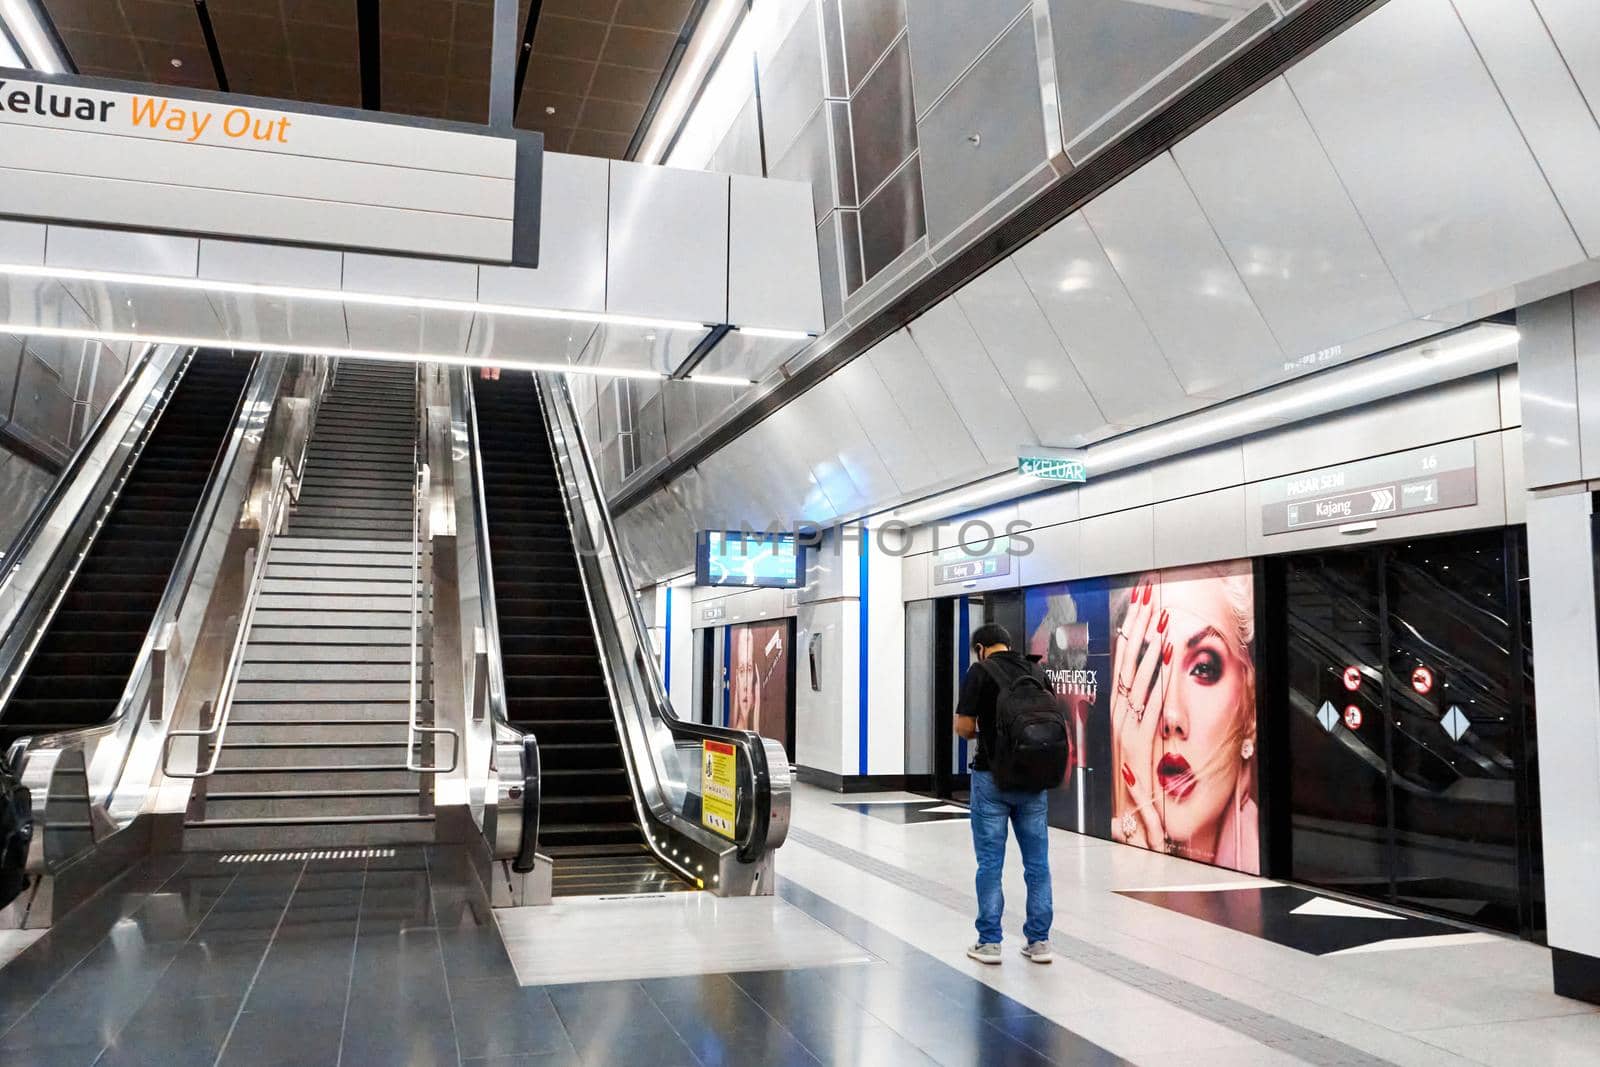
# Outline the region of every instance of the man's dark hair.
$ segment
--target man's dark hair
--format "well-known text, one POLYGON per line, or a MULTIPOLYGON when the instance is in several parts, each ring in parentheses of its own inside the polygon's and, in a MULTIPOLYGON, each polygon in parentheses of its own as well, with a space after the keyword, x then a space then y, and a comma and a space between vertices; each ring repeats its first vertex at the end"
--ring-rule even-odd
POLYGON ((1011 647, 1012 639, 1008 630, 1002 625, 995 623, 986 623, 971 634, 971 641, 974 647, 985 648, 1001 645, 1011 647))

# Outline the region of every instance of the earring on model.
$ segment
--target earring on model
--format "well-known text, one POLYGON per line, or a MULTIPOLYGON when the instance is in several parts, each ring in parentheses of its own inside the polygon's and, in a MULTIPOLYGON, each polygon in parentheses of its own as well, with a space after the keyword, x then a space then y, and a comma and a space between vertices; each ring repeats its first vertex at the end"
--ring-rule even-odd
POLYGON ((1246 761, 1250 760, 1253 757, 1255 749, 1255 741, 1251 738, 1246 738, 1241 745, 1241 758, 1246 761))

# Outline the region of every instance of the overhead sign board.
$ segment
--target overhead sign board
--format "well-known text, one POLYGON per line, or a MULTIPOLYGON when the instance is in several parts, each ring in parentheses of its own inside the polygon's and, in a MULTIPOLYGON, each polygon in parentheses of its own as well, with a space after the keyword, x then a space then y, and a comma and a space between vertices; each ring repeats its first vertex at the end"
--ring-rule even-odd
POLYGON ((1477 500, 1475 447, 1470 439, 1303 473, 1265 483, 1260 487, 1263 535, 1272 535, 1322 527, 1368 522, 1398 516, 1475 505, 1477 500))
POLYGON ((1017 474, 1043 480, 1083 484, 1087 479, 1087 471, 1083 449, 1062 449, 1039 446, 1019 448, 1017 474))
POLYGON ((933 585, 941 585, 973 582, 1009 574, 1011 570, 1011 541, 1009 536, 999 536, 984 542, 953 546, 938 550, 933 555, 933 585))
POLYGON ((356 117, 359 113, 213 96, 203 98, 116 91, 73 82, 0 79, 0 168, 6 168, 6 214, 126 227, 529 265, 537 263, 537 220, 542 140, 356 117))

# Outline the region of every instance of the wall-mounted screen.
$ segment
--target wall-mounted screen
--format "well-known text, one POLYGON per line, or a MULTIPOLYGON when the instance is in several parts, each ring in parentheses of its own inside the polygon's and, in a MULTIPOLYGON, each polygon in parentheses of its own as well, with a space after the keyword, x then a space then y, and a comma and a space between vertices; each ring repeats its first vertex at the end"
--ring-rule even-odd
POLYGON ((804 584, 805 552, 792 533, 734 532, 711 531, 700 533, 697 546, 697 585, 708 586, 797 588, 804 584))

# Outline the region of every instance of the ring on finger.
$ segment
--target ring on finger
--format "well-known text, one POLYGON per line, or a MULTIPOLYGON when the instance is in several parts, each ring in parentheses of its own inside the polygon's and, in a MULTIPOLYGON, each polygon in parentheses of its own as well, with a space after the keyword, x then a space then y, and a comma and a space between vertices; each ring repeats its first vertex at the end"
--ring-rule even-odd
POLYGON ((1142 723, 1146 710, 1146 706, 1142 704, 1135 704, 1130 701, 1130 708, 1135 718, 1136 723, 1142 723))
POLYGON ((1116 692, 1118 696, 1130 696, 1132 691, 1131 685, 1119 679, 1116 683, 1116 692))

